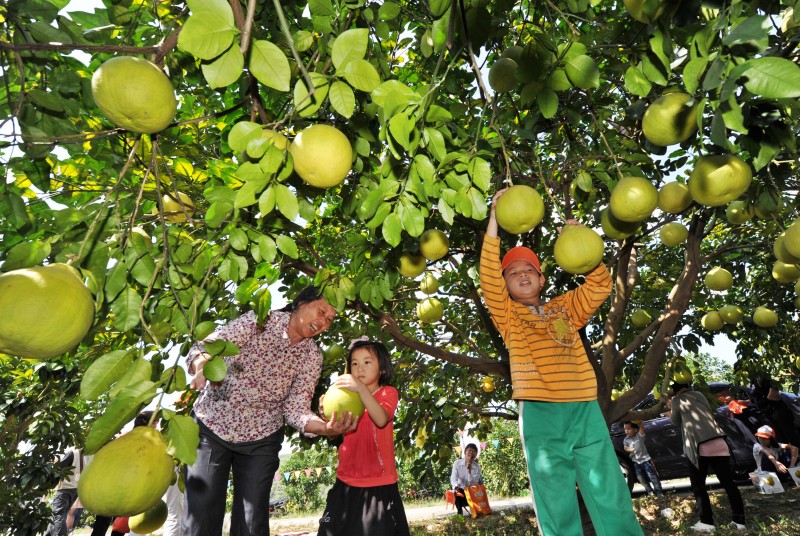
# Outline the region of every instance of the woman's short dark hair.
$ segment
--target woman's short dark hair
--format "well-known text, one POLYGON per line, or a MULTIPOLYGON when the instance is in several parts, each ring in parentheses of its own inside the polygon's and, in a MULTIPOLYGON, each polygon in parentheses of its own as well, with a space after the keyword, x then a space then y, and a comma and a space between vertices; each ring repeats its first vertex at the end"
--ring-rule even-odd
POLYGON ((134 427, 147 426, 153 414, 153 411, 147 410, 142 412, 134 419, 134 427))
POLYGON ((282 311, 291 312, 297 310, 302 305, 316 301, 323 297, 321 290, 317 287, 313 285, 310 285, 301 290, 291 303, 278 310, 282 311))
POLYGON ((367 348, 378 360, 380 373, 378 383, 381 386, 389 385, 392 376, 393 370, 391 359, 388 349, 379 341, 363 340, 359 340, 351 344, 348 354, 346 365, 346 373, 351 374, 351 358, 353 351, 359 348, 367 348))
POLYGON ((478 449, 475 443, 469 443, 464 447, 464 451, 465 451, 471 448, 472 449, 476 451, 477 454, 478 450, 478 449))

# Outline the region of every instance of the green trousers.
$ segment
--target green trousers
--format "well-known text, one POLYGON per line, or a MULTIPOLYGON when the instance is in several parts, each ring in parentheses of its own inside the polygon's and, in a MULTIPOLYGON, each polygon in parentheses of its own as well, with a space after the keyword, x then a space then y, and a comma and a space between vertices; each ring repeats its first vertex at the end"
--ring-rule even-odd
POLYGON ((603 416, 596 401, 558 403, 522 401, 520 405, 520 430, 533 492, 534 506, 541 532, 545 536, 582 536, 583 532, 575 484, 577 484, 598 536, 642 536, 643 532, 633 510, 630 494, 615 454, 603 416))

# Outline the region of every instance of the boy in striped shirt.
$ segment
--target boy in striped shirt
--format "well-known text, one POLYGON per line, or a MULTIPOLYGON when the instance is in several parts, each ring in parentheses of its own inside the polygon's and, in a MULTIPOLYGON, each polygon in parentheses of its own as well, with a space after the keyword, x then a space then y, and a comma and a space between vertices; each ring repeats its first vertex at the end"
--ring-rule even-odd
POLYGON ((500 243, 495 212, 496 203, 506 190, 502 189, 494 196, 480 260, 480 283, 486 305, 509 351, 513 398, 519 402, 519 422, 540 530, 546 536, 583 535, 576 493, 564 493, 577 483, 597 533, 619 536, 644 534, 633 511, 630 495, 622 475, 597 398, 596 378, 578 330, 584 326, 609 295, 612 288, 611 276, 603 263, 588 272, 582 285, 549 301, 542 300, 540 294, 545 282, 538 258, 532 250, 524 247, 511 248, 500 262, 500 243))

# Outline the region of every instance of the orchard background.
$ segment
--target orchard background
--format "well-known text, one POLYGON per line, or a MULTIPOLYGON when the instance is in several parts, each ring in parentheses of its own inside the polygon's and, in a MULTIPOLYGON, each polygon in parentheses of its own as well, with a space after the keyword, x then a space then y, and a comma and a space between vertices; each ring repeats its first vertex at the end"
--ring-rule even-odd
MULTIPOLYGON (((745 383, 767 373, 797 392, 796 275, 773 277, 775 239, 797 216, 797 146, 800 76, 794 1, 435 0, 427 1, 104 1, 102 10, 64 12, 68 0, 10 0, 0 7, 3 115, 0 198, 0 271, 61 262, 79 269, 96 303, 95 323, 80 344, 68 353, 42 362, 11 355, 0 358, 0 526, 36 531, 44 517, 39 501, 58 476, 51 459, 68 447, 111 438, 140 408, 186 386, 176 365, 197 335, 252 308, 262 317, 270 310, 274 283, 290 298, 303 286, 316 282, 342 314, 320 341, 327 357, 319 392, 343 365, 339 346, 362 334, 389 342, 396 360, 395 384, 403 401, 396 421, 398 454, 418 471, 434 473, 452 460, 452 437, 468 422, 477 423, 476 434, 488 434, 492 417, 517 418, 510 392, 507 353, 481 301, 477 279, 478 254, 492 194, 509 183, 532 186, 545 199, 545 220, 524 236, 502 235, 504 249, 519 242, 531 246, 543 259, 549 297, 578 283, 551 260, 557 231, 570 217, 598 230, 612 190, 623 176, 641 176, 658 188, 669 182, 685 182, 699 156, 732 153, 748 163, 754 179, 741 198, 751 219, 732 225, 723 206, 692 205, 677 215, 656 209, 628 239, 605 238, 605 259, 615 278, 614 292, 586 330, 598 379, 600 402, 609 423, 624 417, 648 392, 669 380, 677 356, 695 353, 716 334, 701 326, 701 317, 728 304, 742 308, 744 319, 719 328, 736 343, 736 380, 745 383), (165 69, 179 100, 174 121, 160 132, 144 136, 119 129, 100 112, 91 95, 91 76, 103 62, 115 56, 145 57, 165 69), (352 170, 341 184, 325 190, 311 187, 295 175, 292 157, 279 147, 242 138, 256 123, 292 138, 309 124, 333 125, 347 136, 353 149, 352 170), (448 255, 426 267, 438 280, 443 319, 423 324, 416 316, 420 282, 396 271, 401 254, 418 252, 420 235, 433 228, 449 236, 448 255), (642 115, 653 100, 675 90, 690 94, 697 105, 698 131, 683 142, 666 148, 650 144, 642 134, 642 115), (88 376, 89 400, 79 394, 87 367, 107 355, 106 360, 133 370, 101 394, 96 373, 88 376), (728 269, 735 283, 727 292, 710 291, 702 280, 714 265, 728 269), (687 226, 687 240, 670 248, 661 243, 660 228, 673 221, 687 226), (779 320, 773 328, 757 327, 750 318, 757 305, 776 311, 779 320)), ((166 413, 171 452, 183 463, 192 459, 193 433, 184 409, 166 413)), ((0 311, 0 322, 13 316, 13 308, 0 311)))

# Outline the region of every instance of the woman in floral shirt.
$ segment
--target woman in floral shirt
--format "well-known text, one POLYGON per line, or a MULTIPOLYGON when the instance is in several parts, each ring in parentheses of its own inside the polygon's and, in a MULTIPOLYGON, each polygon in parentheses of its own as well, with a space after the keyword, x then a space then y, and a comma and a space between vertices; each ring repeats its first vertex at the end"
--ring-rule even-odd
POLYGON ((310 411, 311 400, 320 375, 323 357, 313 337, 327 330, 337 313, 315 287, 308 287, 286 308, 272 312, 262 325, 257 325, 255 313, 249 312, 232 321, 192 347, 187 358, 188 371, 193 374, 191 388, 204 389, 194 406, 194 414, 200 428, 200 442, 195 463, 188 467, 185 476, 186 508, 182 524, 183 536, 222 535, 229 473, 233 469, 233 501, 230 535, 265 536, 269 534, 268 506, 271 487, 279 462, 278 454, 282 445, 284 420, 308 437, 319 435, 335 436, 356 428, 358 419, 349 414, 326 422, 310 411), (202 369, 211 356, 205 350, 204 343, 220 339, 235 344, 241 353, 225 358, 228 372, 222 383, 208 385, 202 369))

